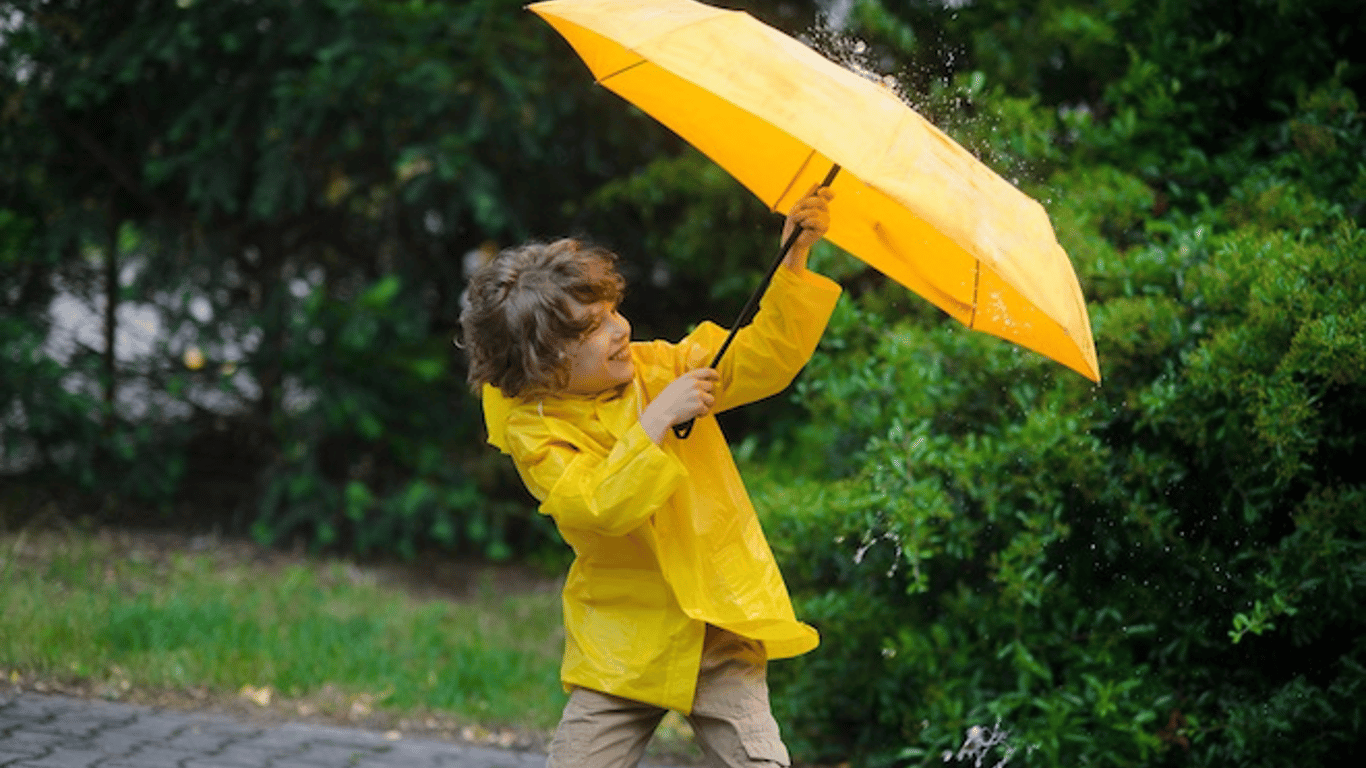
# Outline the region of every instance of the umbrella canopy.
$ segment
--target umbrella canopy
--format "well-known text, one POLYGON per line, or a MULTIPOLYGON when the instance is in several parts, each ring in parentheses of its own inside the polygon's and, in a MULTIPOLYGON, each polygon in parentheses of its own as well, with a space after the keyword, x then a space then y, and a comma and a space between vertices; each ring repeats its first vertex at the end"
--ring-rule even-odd
POLYGON ((928 300, 965 325, 1040 352, 1098 382, 1100 374, 1087 312, 1077 278, 1042 206, 1010 184, 901 101, 891 89, 828 60, 801 43, 741 12, 719 9, 691 0, 549 0, 527 6, 561 33, 588 66, 599 83, 642 109, 716 162, 776 212, 785 212, 836 163, 843 168, 832 185, 837 194, 827 239, 928 300))

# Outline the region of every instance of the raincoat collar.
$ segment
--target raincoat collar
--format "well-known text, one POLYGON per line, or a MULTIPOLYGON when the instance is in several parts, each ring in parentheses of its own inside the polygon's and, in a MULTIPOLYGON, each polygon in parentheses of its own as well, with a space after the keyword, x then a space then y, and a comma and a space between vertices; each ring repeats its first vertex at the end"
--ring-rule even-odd
MULTIPOLYGON (((525 404, 542 403, 541 414, 544 415, 543 403, 546 398, 518 398, 508 397, 491 384, 485 384, 482 389, 482 401, 489 443, 504 453, 509 453, 506 436, 506 427, 508 418, 513 409, 525 404)), ((546 396, 560 401, 581 402, 587 404, 604 404, 618 400, 632 392, 639 392, 639 382, 634 379, 630 383, 589 395, 568 393, 546 396)))
POLYGON ((518 404, 519 400, 506 397, 495 387, 489 384, 485 384, 482 389, 482 401, 489 443, 504 453, 510 453, 506 441, 506 426, 507 418, 512 409, 518 404))

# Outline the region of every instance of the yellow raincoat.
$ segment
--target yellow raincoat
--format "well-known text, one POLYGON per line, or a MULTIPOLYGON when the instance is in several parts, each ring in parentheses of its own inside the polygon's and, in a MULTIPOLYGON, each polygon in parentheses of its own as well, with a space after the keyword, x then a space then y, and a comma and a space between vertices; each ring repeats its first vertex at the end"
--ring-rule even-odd
MULTIPOLYGON (((651 440, 638 421, 643 406, 680 375, 713 359, 727 331, 708 321, 677 344, 661 341, 631 344, 636 376, 631 385, 592 396, 563 395, 538 399, 509 399, 487 386, 483 398, 491 443, 511 455, 524 481, 577 554, 562 592, 566 641, 561 676, 566 687, 579 686, 683 712, 691 711, 707 623, 762 642, 770 658, 792 657, 813 649, 820 642, 814 628, 797 621, 785 586, 715 417, 699 418, 690 437, 682 441, 667 433, 661 447, 651 440)), ((721 364, 715 413, 767 397, 786 387, 813 353, 841 291, 838 285, 817 273, 779 268, 752 323, 739 332, 721 364)))

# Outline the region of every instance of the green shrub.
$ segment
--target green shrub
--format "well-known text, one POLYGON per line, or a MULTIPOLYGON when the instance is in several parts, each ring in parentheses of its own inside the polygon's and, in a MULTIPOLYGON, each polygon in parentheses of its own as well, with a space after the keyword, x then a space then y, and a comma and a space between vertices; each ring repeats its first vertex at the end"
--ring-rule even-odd
MULTIPOLYGON (((1281 197, 1234 198, 1223 208, 1148 224, 1145 244, 1123 251, 1098 248, 1084 278, 1096 289, 1093 316, 1105 385, 1098 387, 1035 355, 944 322, 887 320, 856 305, 842 307, 798 391, 811 420, 787 452, 751 472, 752 488, 802 614, 822 630, 824 645, 810 656, 774 665, 775 703, 799 753, 867 765, 939 764, 969 740, 1006 733, 990 754, 1032 765, 1332 765, 1360 755, 1366 570, 1366 487, 1360 478, 1359 424, 1366 420, 1366 236, 1341 210, 1284 179, 1281 197)), ((1142 193, 1098 190, 1095 205, 1077 221, 1123 220, 1142 193)))
POLYGON ((298 392, 278 410, 273 428, 281 449, 267 470, 253 535, 267 543, 300 535, 317 547, 345 547, 359 553, 397 552, 411 558, 421 546, 439 545, 497 559, 510 557, 513 546, 549 540, 547 527, 517 506, 490 500, 465 467, 464 454, 480 448, 478 418, 462 382, 455 380, 450 340, 429 334, 425 312, 394 274, 369 285, 351 302, 316 289, 294 311, 282 358, 298 392))
POLYGON ((150 398, 145 404, 148 413, 140 420, 128 418, 106 400, 108 377, 101 351, 78 347, 66 365, 54 359, 47 348, 51 322, 49 305, 54 293, 53 272, 58 272, 56 256, 44 249, 35 222, 12 210, 0 208, 0 460, 5 473, 25 474, 31 479, 100 496, 126 499, 163 508, 170 504, 185 473, 186 430, 174 421, 153 427, 161 415, 162 401, 150 398))

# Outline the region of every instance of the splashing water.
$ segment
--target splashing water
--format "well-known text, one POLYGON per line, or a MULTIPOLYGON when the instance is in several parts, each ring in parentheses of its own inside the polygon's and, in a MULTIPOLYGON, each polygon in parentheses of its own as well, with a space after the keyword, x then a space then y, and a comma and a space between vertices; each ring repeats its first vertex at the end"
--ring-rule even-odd
MULTIPOLYGON (((980 100, 985 81, 981 73, 975 73, 966 82, 955 84, 945 77, 931 74, 927 67, 920 79, 935 81, 929 92, 918 92, 907 84, 915 80, 914 74, 892 55, 882 53, 849 31, 850 19, 857 0, 821 0, 814 26, 798 38, 823 55, 854 73, 885 87, 905 104, 925 116, 1017 188, 1021 176, 1028 176, 1026 163, 986 137, 1000 131, 1000 115, 987 110, 974 108, 980 100)), ((955 52, 950 48, 943 50, 945 71, 954 71, 955 52)), ((966 0, 941 0, 944 6, 952 9, 966 4, 966 0)))
MULTIPOLYGON (((975 768, 981 768, 984 760, 988 758, 995 747, 999 746, 1003 748, 1002 757, 991 768, 1004 768, 1016 751, 1015 747, 1007 743, 1010 731, 1002 730, 999 721, 989 729, 974 724, 966 733, 963 744, 956 753, 946 750, 941 757, 945 763, 955 760, 962 762, 971 761, 975 768)), ((1028 751, 1032 751, 1032 746, 1028 751)))
POLYGON ((855 4, 855 0, 821 0, 820 4, 822 9, 820 14, 824 24, 831 30, 840 31, 844 29, 855 4))
POLYGON ((890 541, 895 548, 895 554, 891 565, 886 574, 887 579, 894 576, 903 557, 903 550, 900 538, 890 531, 877 536, 870 530, 864 534, 860 546, 856 551, 853 557, 853 562, 857 565, 861 564, 868 550, 880 541, 890 541))
POLYGON ((845 68, 892 91, 903 103, 912 104, 901 80, 892 74, 884 74, 884 70, 890 69, 895 62, 875 56, 873 49, 865 41, 845 32, 849 17, 855 4, 853 0, 826 0, 816 18, 816 26, 807 33, 800 36, 801 40, 845 68))

